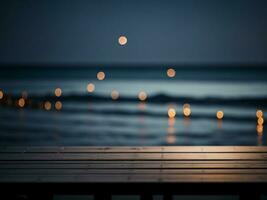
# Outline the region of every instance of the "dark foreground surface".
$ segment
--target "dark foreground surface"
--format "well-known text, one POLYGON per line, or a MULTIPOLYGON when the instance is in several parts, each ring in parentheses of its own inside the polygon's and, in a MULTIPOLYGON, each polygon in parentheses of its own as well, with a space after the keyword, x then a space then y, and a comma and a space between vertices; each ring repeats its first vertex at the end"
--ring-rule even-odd
POLYGON ((171 199, 171 195, 240 195, 241 198, 248 199, 259 199, 261 195, 266 195, 267 177, 267 147, 251 147, 247 146, 239 147, 230 146, 218 147, 197 146, 195 147, 65 147, 33 147, 29 148, 17 147, 8 147, 0 149, 0 184, 4 195, 23 195, 30 199, 40 198, 47 199, 52 199, 58 195, 94 195, 95 199, 110 199, 112 195, 141 195, 141 199, 152 199, 152 195, 162 195, 167 199, 171 199))

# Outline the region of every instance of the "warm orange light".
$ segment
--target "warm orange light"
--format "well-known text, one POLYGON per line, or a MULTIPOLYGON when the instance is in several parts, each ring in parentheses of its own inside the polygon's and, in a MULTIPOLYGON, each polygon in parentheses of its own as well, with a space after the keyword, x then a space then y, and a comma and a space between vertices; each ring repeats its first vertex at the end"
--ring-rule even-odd
POLYGON ((168 110, 168 114, 169 118, 174 118, 176 116, 176 112, 174 108, 169 108, 168 110))
POLYGON ((62 108, 62 103, 59 101, 58 100, 55 104, 56 111, 57 110, 61 110, 62 108))
POLYGON ((191 111, 190 107, 186 107, 183 109, 183 113, 185 117, 189 117, 191 115, 191 111))
POLYGON ((3 91, 0 90, 0 99, 3 99, 4 95, 3 91))
POLYGON ((127 43, 127 38, 124 36, 120 36, 118 40, 118 43, 123 46, 124 45, 128 44, 127 43))
POLYGON ((62 90, 60 88, 56 88, 54 94, 55 92, 55 96, 60 97, 62 94, 62 90))
POLYGON ((102 71, 101 71, 97 73, 97 79, 100 80, 104 80, 105 78, 105 73, 102 71))
POLYGON ((87 86, 87 91, 91 93, 92 92, 95 90, 95 85, 93 83, 89 83, 87 86))
POLYGON ((21 97, 18 101, 18 104, 21 108, 24 107, 25 103, 25 100, 22 98, 21 97))
POLYGON ((117 100, 119 97, 119 92, 115 90, 114 89, 111 93, 111 97, 113 100, 117 100))
POLYGON ((256 113, 257 118, 263 117, 263 111, 261 110, 257 110, 256 113))
POLYGON ((257 131, 258 135, 262 135, 263 133, 263 126, 261 125, 257 125, 257 131))
POLYGON ((140 91, 142 92, 139 92, 138 96, 139 100, 144 101, 147 99, 147 95, 144 91, 140 91))
POLYGON ((217 111, 216 115, 217 117, 217 119, 223 119, 224 115, 223 111, 217 111))
POLYGON ((46 101, 44 104, 45 111, 46 110, 51 110, 52 105, 51 104, 49 101, 46 101))
POLYGON ((264 124, 264 120, 261 116, 260 119, 259 117, 257 121, 258 125, 263 125, 264 124))
POLYGON ((167 70, 167 76, 173 78, 171 77, 175 77, 176 73, 176 71, 174 69, 170 68, 167 70))

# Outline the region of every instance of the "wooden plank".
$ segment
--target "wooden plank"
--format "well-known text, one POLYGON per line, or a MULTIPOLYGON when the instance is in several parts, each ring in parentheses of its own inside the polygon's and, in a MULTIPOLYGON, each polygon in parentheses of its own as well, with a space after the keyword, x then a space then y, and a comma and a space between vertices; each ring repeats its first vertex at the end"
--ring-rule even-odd
POLYGON ((135 147, 0 147, 0 153, 8 152, 19 153, 49 153, 47 152, 54 153, 88 153, 102 153, 107 152, 128 153, 133 152, 146 153, 150 152, 159 153, 166 152, 164 153, 173 152, 219 152, 230 152, 228 153, 235 152, 267 152, 267 147, 259 146, 202 146, 175 146, 160 147, 156 146, 146 147, 140 147, 135 147))
POLYGON ((21 175, 25 174, 34 175, 44 176, 49 175, 75 175, 75 174, 79 175, 83 175, 92 174, 92 175, 101 174, 112 175, 110 174, 131 175, 135 174, 138 175, 147 175, 151 174, 155 176, 155 177, 159 177, 166 174, 174 175, 179 174, 192 174, 190 175, 199 174, 250 174, 254 175, 259 174, 263 174, 261 175, 267 174, 267 170, 263 169, 15 169, 17 170, 11 169, 13 170, 7 169, 1 169, 0 172, 1 174, 10 175, 20 174, 21 175))
POLYGON ((2 148, 0 151, 0 183, 87 183, 126 183, 130 182, 145 183, 149 182, 158 183, 183 183, 188 182, 192 183, 215 182, 253 183, 260 182, 267 183, 267 147, 204 147, 200 146, 198 147, 95 147, 69 147, 65 148, 59 147, 33 147, 29 148, 19 147, 14 147, 2 148))
POLYGON ((230 168, 247 169, 245 168, 252 169, 256 169, 258 168, 267 169, 267 163, 264 161, 252 161, 248 162, 240 161, 190 161, 191 162, 185 161, 131 161, 133 162, 125 161, 118 162, 114 161, 94 161, 78 162, 80 161, 74 162, 56 162, 58 161, 50 162, 36 162, 26 161, 22 162, 16 161, 17 162, 11 161, 4 162, 0 162, 0 169, 19 169, 23 168, 34 169, 48 169, 52 168, 53 169, 69 169, 67 168, 76 169, 125 169, 155 169, 159 168, 166 169, 184 169, 182 168, 191 169, 206 168, 210 169, 223 168, 229 169, 230 168))
POLYGON ((141 183, 167 183, 171 182, 180 183, 205 183, 203 182, 212 183, 253 183, 262 182, 266 183, 267 179, 267 175, 241 174, 179 174, 165 174, 160 176, 160 177, 148 174, 137 175, 123 176, 119 174, 112 174, 108 175, 106 174, 84 175, 70 175, 72 174, 64 175, 50 175, 42 176, 30 175, 10 175, 0 176, 0 182, 3 183, 123 183, 121 182, 128 183, 136 182, 141 183))
POLYGON ((122 153, 124 154, 118 153, 78 153, 80 154, 74 153, 28 153, 24 154, 10 153, 0 153, 0 160, 59 160, 267 160, 267 153, 126 153, 122 153))

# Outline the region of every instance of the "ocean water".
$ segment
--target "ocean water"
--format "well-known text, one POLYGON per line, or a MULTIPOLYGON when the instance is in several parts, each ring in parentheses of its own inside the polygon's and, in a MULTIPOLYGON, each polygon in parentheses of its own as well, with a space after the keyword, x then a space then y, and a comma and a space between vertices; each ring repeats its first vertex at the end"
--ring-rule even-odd
POLYGON ((240 67, 236 66, 228 67, 174 67, 176 75, 173 79, 166 75, 167 67, 136 67, 132 66, 110 67, 80 67, 74 66, 62 67, 7 67, 1 69, 0 78, 0 89, 5 95, 0 101, 0 146, 16 145, 31 146, 56 146, 144 146, 167 145, 267 145, 267 139, 264 124, 259 126, 257 122, 256 111, 260 109, 265 114, 267 102, 267 68, 261 67, 240 67), (191 114, 188 118, 183 116, 183 107, 185 103, 190 104, 191 114), (25 107, 21 108, 16 104, 20 96, 27 94, 25 107), (104 71, 106 78, 102 81, 97 80, 96 75, 98 71, 104 71), (140 91, 145 91, 147 95, 146 101, 139 101, 138 96, 140 91), (168 111, 171 107, 176 110, 176 116, 172 120, 168 116, 168 111), (119 91, 119 96, 118 100, 111 100, 111 90, 119 91), (87 83, 93 83, 95 87, 94 93, 87 93, 87 83), (217 110, 221 110, 225 113, 223 119, 217 120, 216 115, 217 110), (55 88, 61 88, 63 94, 59 97, 55 97, 54 92, 55 88), (47 101, 51 102, 52 107, 49 111, 44 109, 43 104, 47 101), (58 110, 54 108, 57 101, 61 102, 62 108, 58 110))

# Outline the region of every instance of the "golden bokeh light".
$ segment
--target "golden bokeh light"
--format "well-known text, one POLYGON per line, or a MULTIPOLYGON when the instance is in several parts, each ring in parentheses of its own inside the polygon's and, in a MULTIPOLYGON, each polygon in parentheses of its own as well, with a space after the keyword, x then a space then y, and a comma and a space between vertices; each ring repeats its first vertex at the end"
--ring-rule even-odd
POLYGON ((172 78, 175 77, 176 73, 176 71, 174 69, 170 68, 167 70, 167 76, 172 78))
POLYGON ((55 92, 55 96, 60 97, 62 94, 62 90, 60 88, 56 88, 54 94, 55 92))
POLYGON ((105 79, 105 73, 103 71, 99 71, 97 74, 97 79, 101 81, 105 79))
POLYGON ((52 104, 48 101, 47 100, 44 104, 45 111, 46 110, 51 110, 52 104))
POLYGON ((260 119, 259 117, 257 121, 258 125, 263 125, 264 124, 264 120, 261 116, 260 119))
POLYGON ((257 131, 258 135, 262 135, 263 133, 263 125, 257 125, 257 131))
POLYGON ((111 93, 111 97, 113 100, 117 100, 119 97, 119 92, 115 90, 114 89, 111 93))
POLYGON ((125 36, 120 36, 118 40, 118 43, 123 46, 124 45, 128 44, 127 43, 127 37, 125 36))
POLYGON ((25 100, 22 98, 21 97, 18 101, 19 108, 20 106, 21 108, 25 106, 25 100))
POLYGON ((223 119, 224 115, 224 112, 222 111, 217 111, 216 115, 217 119, 223 119))
POLYGON ((185 117, 189 117, 191 115, 191 111, 190 107, 186 107, 183 109, 183 113, 185 117))
POLYGON ((256 113, 257 118, 263 117, 263 111, 261 110, 257 110, 256 113))
POLYGON ((60 101, 56 101, 55 106, 56 110, 61 110, 62 108, 62 103, 60 101))
POLYGON ((168 114, 169 118, 174 118, 176 116, 176 112, 174 108, 169 108, 168 110, 168 114))
POLYGON ((147 99, 147 95, 146 92, 142 91, 140 93, 139 91, 138 97, 140 101, 145 101, 147 99))
POLYGON ((4 95, 3 91, 0 90, 0 99, 3 99, 4 95))
POLYGON ((87 86, 87 91, 91 93, 92 92, 95 90, 95 85, 93 83, 89 83, 87 86))

